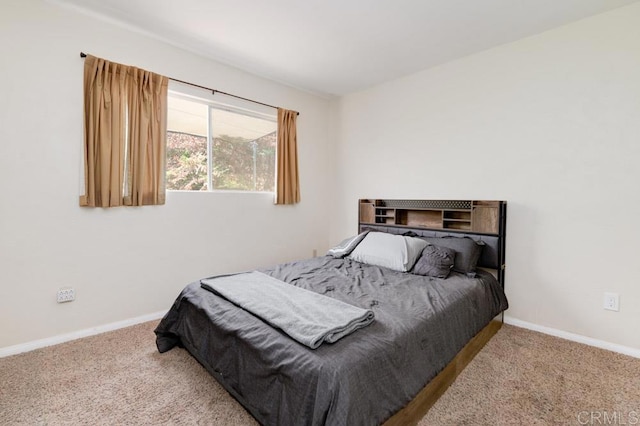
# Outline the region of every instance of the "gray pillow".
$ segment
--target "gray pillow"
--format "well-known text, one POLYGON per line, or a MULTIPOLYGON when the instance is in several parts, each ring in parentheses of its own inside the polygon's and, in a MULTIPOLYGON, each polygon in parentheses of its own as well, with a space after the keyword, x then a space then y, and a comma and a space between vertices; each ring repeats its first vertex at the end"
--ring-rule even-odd
POLYGON ((357 235, 350 237, 346 239, 341 242, 336 246, 328 250, 327 255, 331 255, 335 258, 341 258, 349 255, 362 240, 366 236, 369 231, 365 231, 357 235))
POLYGON ((465 274, 470 277, 475 277, 475 271, 484 243, 477 242, 467 237, 425 237, 424 239, 431 244, 441 247, 449 248, 455 250, 455 256, 453 270, 465 274))
POLYGON ((411 272, 415 274, 439 278, 447 278, 454 265, 454 261, 456 253, 453 249, 430 244, 424 248, 413 269, 411 272))
POLYGON ((396 271, 405 272, 410 271, 417 259, 428 243, 422 239, 380 232, 370 232, 349 256, 349 258, 361 263, 388 268, 396 271))

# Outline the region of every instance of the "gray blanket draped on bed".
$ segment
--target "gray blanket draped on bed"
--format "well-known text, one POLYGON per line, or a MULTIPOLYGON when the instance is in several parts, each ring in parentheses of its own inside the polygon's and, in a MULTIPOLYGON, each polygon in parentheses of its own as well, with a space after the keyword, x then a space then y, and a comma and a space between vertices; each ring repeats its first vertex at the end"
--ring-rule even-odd
POLYGON ((362 309, 332 298, 311 291, 296 287, 260 272, 255 271, 247 273, 222 276, 201 280, 202 287, 221 296, 258 317, 269 324, 280 329, 295 340, 313 349, 317 348, 324 342, 333 343, 345 336, 371 323, 374 319, 374 311, 362 309))

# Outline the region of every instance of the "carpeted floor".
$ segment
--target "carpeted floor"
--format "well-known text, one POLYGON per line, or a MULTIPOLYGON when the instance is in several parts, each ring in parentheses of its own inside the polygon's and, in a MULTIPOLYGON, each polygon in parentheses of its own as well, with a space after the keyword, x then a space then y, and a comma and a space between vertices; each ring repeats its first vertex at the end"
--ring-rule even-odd
POLYGON ((640 424, 640 359, 634 358, 512 326, 506 325, 487 344, 422 420, 418 425, 534 425, 567 424, 623 425, 640 424), (604 421, 616 417, 617 421, 604 421))
MULTIPOLYGON (((18 355, 0 359, 0 425, 121 424, 253 425, 255 421, 197 362, 182 349, 174 349, 162 355, 157 352, 152 331, 157 321, 18 355)), ((469 365, 423 419, 419 425, 605 424, 640 424, 640 360, 514 327, 505 325, 469 365)))

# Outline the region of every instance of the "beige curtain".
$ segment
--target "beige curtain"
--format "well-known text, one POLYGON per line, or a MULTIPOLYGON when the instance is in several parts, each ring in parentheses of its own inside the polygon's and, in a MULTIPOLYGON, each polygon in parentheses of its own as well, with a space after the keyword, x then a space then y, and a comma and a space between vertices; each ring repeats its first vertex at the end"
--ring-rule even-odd
POLYGON ((167 100, 168 78, 136 68, 131 68, 128 75, 131 82, 128 88, 128 125, 129 131, 126 181, 124 201, 126 205, 157 205, 165 203, 165 181, 167 118, 167 100))
POLYGON ((277 174, 276 204, 294 204, 300 202, 300 194, 298 170, 297 145, 297 133, 296 128, 297 112, 278 108, 278 121, 277 174))
POLYGON ((90 207, 112 207, 126 205, 146 205, 165 204, 165 173, 166 119, 168 78, 145 71, 88 55, 85 59, 84 80, 84 136, 85 194, 80 197, 80 205, 90 207))

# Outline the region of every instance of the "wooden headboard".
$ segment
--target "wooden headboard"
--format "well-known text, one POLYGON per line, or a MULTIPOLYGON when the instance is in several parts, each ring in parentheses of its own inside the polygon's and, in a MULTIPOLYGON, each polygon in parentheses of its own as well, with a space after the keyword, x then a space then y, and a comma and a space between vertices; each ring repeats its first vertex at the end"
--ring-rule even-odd
POLYGON ((506 221, 507 201, 473 200, 411 200, 389 199, 359 199, 359 209, 358 232, 369 230, 398 234, 412 232, 420 236, 440 236, 467 237, 485 243, 477 266, 495 270, 498 281, 504 288, 506 221))

